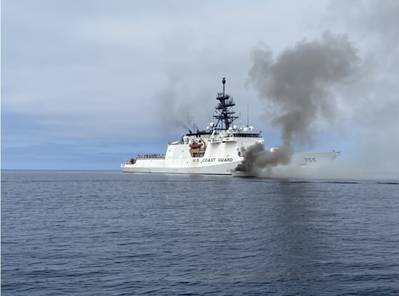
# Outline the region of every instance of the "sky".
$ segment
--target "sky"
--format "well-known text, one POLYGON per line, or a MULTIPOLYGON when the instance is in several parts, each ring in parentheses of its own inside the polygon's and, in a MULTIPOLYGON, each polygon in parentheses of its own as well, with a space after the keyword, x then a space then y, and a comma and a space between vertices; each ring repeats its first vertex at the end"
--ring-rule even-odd
POLYGON ((1 49, 1 93, 2 169, 118 169, 121 162, 138 153, 163 153, 167 142, 179 138, 187 125, 203 127, 211 120, 217 92, 221 90, 221 77, 227 77, 227 92, 234 97, 242 116, 241 123, 246 123, 246 111, 248 107, 250 123, 263 131, 266 145, 275 146, 281 144, 280 131, 273 123, 273 111, 269 105, 265 105, 254 87, 249 73, 255 62, 254 51, 267 48, 275 57, 302 42, 318 40, 326 33, 344 37, 356 51, 359 61, 359 76, 333 93, 337 111, 332 121, 316 120, 312 129, 313 137, 312 143, 296 148, 317 151, 341 150, 344 160, 352 163, 360 169, 399 176, 399 2, 394 0, 374 1, 273 1, 101 1, 2 0, 1 49))

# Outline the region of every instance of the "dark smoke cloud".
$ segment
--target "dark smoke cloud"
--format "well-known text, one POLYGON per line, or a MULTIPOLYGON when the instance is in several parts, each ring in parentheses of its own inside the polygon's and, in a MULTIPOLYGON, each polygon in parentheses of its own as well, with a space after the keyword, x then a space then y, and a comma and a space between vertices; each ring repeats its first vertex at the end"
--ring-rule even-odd
POLYGON ((311 133, 312 127, 316 120, 333 120, 336 112, 336 103, 333 96, 334 90, 351 82, 356 75, 360 61, 355 48, 345 36, 325 32, 320 39, 309 41, 304 40, 298 43, 293 47, 287 49, 274 58, 272 52, 267 49, 256 49, 253 54, 253 65, 249 73, 251 83, 266 106, 272 110, 272 123, 281 128, 282 147, 272 152, 262 149, 257 145, 248 149, 244 154, 245 159, 238 169, 243 170, 254 171, 275 166, 279 164, 288 164, 293 144, 308 144, 312 141, 311 133))
POLYGON ((291 150, 287 147, 281 147, 277 149, 273 150, 266 150, 262 143, 257 143, 245 149, 244 156, 244 160, 236 167, 236 171, 244 173, 248 175, 259 175, 263 169, 266 169, 266 174, 271 176, 271 168, 278 165, 285 165, 289 163, 291 156, 291 150))
POLYGON ((351 81, 358 69, 359 59, 355 49, 346 37, 331 34, 326 32, 320 40, 299 42, 295 47, 284 50, 275 60, 269 50, 257 49, 253 55, 253 65, 250 71, 250 78, 261 99, 273 108, 274 114, 273 122, 282 128, 282 139, 284 145, 291 145, 293 140, 298 140, 302 142, 311 140, 310 133, 311 127, 316 119, 333 119, 335 112, 335 101, 331 94, 334 87, 338 87, 351 81))

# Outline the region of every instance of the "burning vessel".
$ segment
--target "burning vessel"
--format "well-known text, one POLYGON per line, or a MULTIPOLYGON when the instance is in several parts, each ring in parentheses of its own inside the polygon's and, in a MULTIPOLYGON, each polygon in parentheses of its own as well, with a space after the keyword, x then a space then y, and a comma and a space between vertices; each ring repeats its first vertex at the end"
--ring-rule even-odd
MULTIPOLYGON (((222 92, 218 93, 216 99, 218 101, 213 116, 214 120, 203 130, 198 130, 195 132, 190 131, 184 135, 179 140, 168 143, 167 149, 165 154, 151 154, 139 155, 120 165, 123 172, 136 173, 160 173, 183 174, 201 174, 230 175, 235 174, 237 166, 244 160, 246 149, 254 145, 259 144, 263 145, 264 141, 261 131, 250 125, 240 126, 234 124, 239 117, 234 110, 235 102, 233 98, 225 92, 226 79, 223 77, 222 82, 223 88, 222 92)), ((289 166, 302 167, 307 167, 333 160, 340 154, 337 152, 334 151, 330 152, 298 152, 293 154, 290 161, 289 166)), ((272 146, 271 151, 278 149, 272 146)))

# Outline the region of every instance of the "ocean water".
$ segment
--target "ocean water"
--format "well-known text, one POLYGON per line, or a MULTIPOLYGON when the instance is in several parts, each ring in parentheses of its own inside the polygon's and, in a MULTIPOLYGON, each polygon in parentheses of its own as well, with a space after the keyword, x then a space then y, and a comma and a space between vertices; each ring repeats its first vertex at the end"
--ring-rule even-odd
POLYGON ((113 172, 16 171, 2 171, 2 295, 294 295, 399 295, 399 182, 360 181, 348 182, 252 179, 217 176, 138 175, 113 172))

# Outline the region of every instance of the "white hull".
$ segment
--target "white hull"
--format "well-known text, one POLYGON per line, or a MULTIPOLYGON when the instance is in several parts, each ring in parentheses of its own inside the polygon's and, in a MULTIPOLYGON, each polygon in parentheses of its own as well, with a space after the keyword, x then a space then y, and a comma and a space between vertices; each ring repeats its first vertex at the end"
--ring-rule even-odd
POLYGON ((231 175, 236 167, 240 162, 233 162, 224 164, 220 164, 205 166, 189 167, 169 166, 171 167, 165 166, 140 166, 130 165, 126 164, 121 166, 122 171, 128 173, 154 173, 177 174, 198 174, 221 175, 231 175))
MULTIPOLYGON (((192 165, 180 165, 164 159, 146 159, 140 160, 135 164, 122 164, 121 167, 122 171, 128 173, 152 173, 175 174, 200 174, 207 175, 205 174, 214 175, 241 175, 235 171, 236 166, 241 162, 243 158, 237 159, 239 160, 222 163, 209 164, 195 163, 192 165)), ((282 172, 286 172, 292 170, 307 170, 308 168, 327 165, 337 157, 337 153, 333 152, 324 152, 320 153, 308 152, 298 152, 293 155, 291 163, 285 166, 279 166, 272 169, 278 175, 282 172)))

